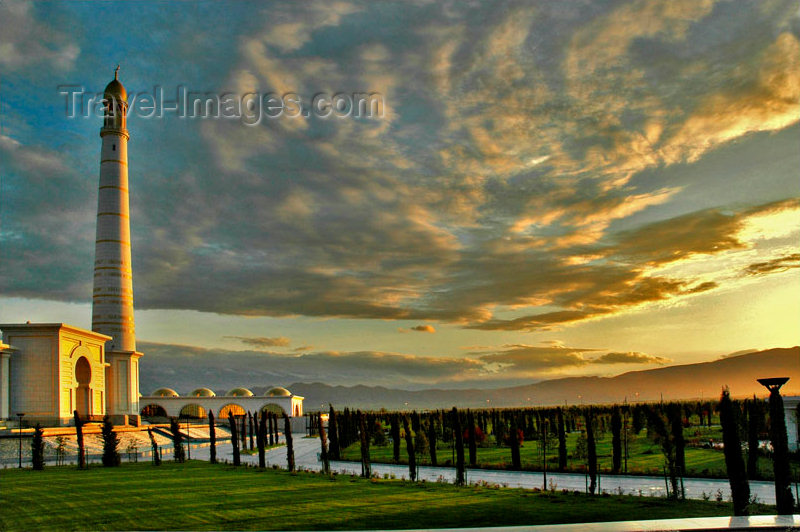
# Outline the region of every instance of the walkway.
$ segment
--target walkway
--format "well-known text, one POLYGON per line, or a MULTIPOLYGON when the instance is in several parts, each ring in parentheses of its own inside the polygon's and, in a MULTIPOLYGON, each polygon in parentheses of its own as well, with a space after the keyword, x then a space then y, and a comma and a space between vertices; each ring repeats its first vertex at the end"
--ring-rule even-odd
MULTIPOLYGON (((611 475, 600 475, 599 479, 600 489, 609 493, 663 497, 667 493, 663 477, 611 475)), ((472 484, 485 482, 506 487, 543 488, 543 474, 539 472, 525 472, 477 469, 467 469, 467 481, 472 484)), ((713 500, 720 495, 725 500, 730 500, 730 485, 725 479, 684 478, 684 487, 687 498, 702 499, 704 494, 713 500)), ((319 439, 307 438, 300 434, 294 434, 295 464, 300 469, 321 470, 321 465, 317 457, 320 450, 319 439)), ((586 477, 582 474, 548 472, 548 489, 551 482, 556 489, 565 489, 582 491, 586 490, 586 477)), ((455 468, 419 466, 419 479, 452 483, 455 478, 455 468)), ((774 482, 750 481, 751 492, 761 503, 775 504, 774 482)), ((408 478, 408 467, 403 465, 372 464, 372 472, 382 477, 408 478)), ((331 469, 342 474, 361 474, 360 462, 331 461, 331 469)), ((275 464, 282 468, 286 468, 286 452, 284 446, 266 452, 268 466, 275 464)), ((232 448, 229 443, 217 446, 217 457, 222 460, 232 461, 232 448)), ((208 459, 208 448, 192 449, 192 458, 208 459)), ((241 455, 242 462, 258 464, 258 455, 241 455)))

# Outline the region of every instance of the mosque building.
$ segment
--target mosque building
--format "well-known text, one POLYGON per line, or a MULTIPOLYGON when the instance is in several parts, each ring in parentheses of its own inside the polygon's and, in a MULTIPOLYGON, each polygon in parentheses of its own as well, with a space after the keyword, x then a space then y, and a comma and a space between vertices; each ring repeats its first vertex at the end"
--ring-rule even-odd
POLYGON ((146 414, 156 409, 169 416, 183 415, 188 404, 193 411, 227 408, 239 415, 251 407, 280 409, 292 416, 302 416, 302 398, 282 388, 272 388, 264 398, 256 398, 246 389, 236 389, 219 398, 210 390, 200 388, 185 398, 162 390, 142 399, 139 391, 139 363, 142 353, 136 350, 132 269, 127 144, 130 137, 127 128, 128 105, 126 89, 119 80, 117 67, 114 78, 105 88, 104 120, 100 131, 101 145, 92 306, 92 329, 88 330, 63 323, 32 323, 0 324, 3 335, 0 344, 0 418, 7 419, 23 413, 27 422, 48 425, 64 425, 72 422, 74 410, 84 418, 95 419, 108 414, 115 424, 140 424, 140 397, 146 414))

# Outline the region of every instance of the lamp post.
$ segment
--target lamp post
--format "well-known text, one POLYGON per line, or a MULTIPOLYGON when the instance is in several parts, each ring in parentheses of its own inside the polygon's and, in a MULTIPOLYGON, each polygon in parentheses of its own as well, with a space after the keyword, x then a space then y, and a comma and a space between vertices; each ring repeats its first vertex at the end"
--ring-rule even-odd
POLYGON ((791 482, 788 447, 788 443, 783 402, 779 389, 790 379, 786 377, 779 378, 765 378, 756 380, 770 391, 769 401, 770 421, 770 438, 773 449, 773 463, 775 483, 777 514, 781 515, 792 514, 794 502, 791 490, 791 482))
POLYGON ((19 445, 19 468, 22 468, 22 418, 26 415, 23 413, 17 413, 18 419, 18 423, 19 445))

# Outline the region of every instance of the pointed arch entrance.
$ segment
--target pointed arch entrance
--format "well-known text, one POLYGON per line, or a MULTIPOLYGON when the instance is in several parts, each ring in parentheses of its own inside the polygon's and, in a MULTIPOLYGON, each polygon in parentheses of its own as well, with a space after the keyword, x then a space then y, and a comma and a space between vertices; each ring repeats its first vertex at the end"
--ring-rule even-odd
POLYGON ((90 386, 92 375, 91 366, 85 355, 78 358, 75 367, 75 376, 77 383, 75 394, 76 401, 75 408, 81 416, 87 416, 92 414, 91 401, 91 390, 90 386))

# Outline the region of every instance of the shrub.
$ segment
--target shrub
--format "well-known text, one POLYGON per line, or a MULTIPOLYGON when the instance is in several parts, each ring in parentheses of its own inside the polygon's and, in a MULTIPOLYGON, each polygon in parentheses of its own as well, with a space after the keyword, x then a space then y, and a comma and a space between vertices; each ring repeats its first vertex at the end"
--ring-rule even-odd
POLYGON ((41 426, 37 422, 31 444, 32 460, 32 465, 34 470, 42 470, 44 467, 44 447, 43 432, 41 426))
POLYGON ((102 462, 104 467, 115 467, 120 465, 121 459, 118 451, 119 441, 118 437, 108 415, 105 415, 103 419, 103 424, 101 433, 103 444, 103 449, 102 462))

